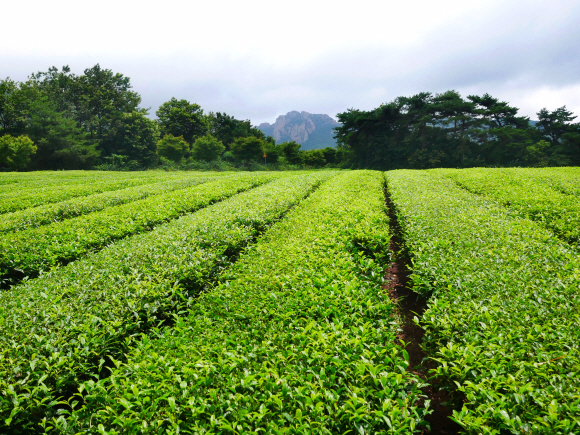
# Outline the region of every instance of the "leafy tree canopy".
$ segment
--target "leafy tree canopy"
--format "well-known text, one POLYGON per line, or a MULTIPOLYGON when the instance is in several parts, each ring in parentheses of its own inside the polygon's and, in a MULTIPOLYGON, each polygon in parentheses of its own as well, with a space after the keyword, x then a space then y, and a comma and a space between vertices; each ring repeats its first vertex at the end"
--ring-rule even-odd
POLYGON ((208 118, 209 129, 210 133, 224 144, 227 150, 229 150, 232 143, 235 139, 248 137, 252 136, 265 141, 269 141, 275 143, 274 139, 265 135, 262 131, 251 125, 251 121, 247 120, 240 120, 221 112, 214 113, 210 112, 208 118))
POLYGON ((538 114, 539 122, 533 127, 527 117, 518 116, 518 109, 488 94, 480 96, 472 95, 464 98, 454 90, 439 94, 425 92, 409 97, 399 97, 369 112, 351 109, 337 115, 342 125, 335 129, 338 146, 348 154, 352 167, 384 169, 444 167, 495 166, 532 166, 580 164, 580 125, 572 122, 576 117, 564 107, 551 112, 544 108, 538 114))
POLYGON ((170 134, 166 134, 157 144, 157 153, 158 155, 174 162, 179 162, 185 155, 189 148, 189 146, 182 136, 176 137, 170 134))
POLYGON ((294 141, 289 142, 285 142, 277 145, 286 161, 290 164, 294 164, 295 165, 303 163, 302 154, 301 156, 300 151, 301 145, 294 141))
POLYGON ((194 143, 192 147, 192 157, 196 160, 207 161, 207 162, 216 160, 224 153, 225 147, 221 141, 209 134, 197 139, 194 143))
POLYGON ((190 144, 198 137, 205 135, 208 131, 209 127, 209 123, 203 113, 203 111, 199 105, 191 103, 184 99, 180 100, 173 98, 171 100, 162 104, 156 112, 158 118, 159 130, 162 137, 168 134, 175 136, 181 136, 190 144))
POLYGON ((137 93, 132 91, 129 78, 101 67, 97 64, 79 76, 73 74, 67 65, 60 70, 53 66, 46 71, 32 74, 26 82, 18 83, 8 79, 0 81, 0 135, 28 135, 38 147, 38 151, 31 160, 30 169, 68 169, 91 168, 100 156, 107 157, 107 149, 102 146, 115 132, 124 115, 138 110, 141 99, 137 93))
POLYGON ((36 152, 37 148, 31 139, 25 136, 14 137, 10 135, 5 135, 0 137, 0 167, 4 166, 14 170, 23 170, 29 163, 32 155, 36 152))
POLYGON ((259 162, 263 157, 265 146, 265 141, 253 136, 235 139, 231 146, 231 150, 234 156, 238 160, 247 162, 252 161, 259 162))
POLYGON ((107 157, 113 154, 127 156, 128 162, 134 162, 139 166, 150 166, 156 162, 157 158, 157 144, 159 137, 158 127, 156 122, 148 118, 144 111, 134 111, 130 113, 125 113, 118 119, 116 119, 111 129, 103 140, 101 146, 106 152, 107 157))

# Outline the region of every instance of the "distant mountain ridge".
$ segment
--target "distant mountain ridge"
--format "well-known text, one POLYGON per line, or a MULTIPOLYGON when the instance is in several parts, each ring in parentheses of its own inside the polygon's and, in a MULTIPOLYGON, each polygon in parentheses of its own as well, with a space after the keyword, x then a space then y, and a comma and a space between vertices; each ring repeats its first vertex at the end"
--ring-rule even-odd
POLYGON ((333 138, 334 134, 333 128, 341 125, 329 116, 325 114, 312 114, 305 112, 292 111, 284 115, 278 116, 274 124, 263 123, 256 127, 267 135, 274 137, 277 143, 292 141, 302 144, 302 149, 309 150, 336 146, 336 140, 333 138))

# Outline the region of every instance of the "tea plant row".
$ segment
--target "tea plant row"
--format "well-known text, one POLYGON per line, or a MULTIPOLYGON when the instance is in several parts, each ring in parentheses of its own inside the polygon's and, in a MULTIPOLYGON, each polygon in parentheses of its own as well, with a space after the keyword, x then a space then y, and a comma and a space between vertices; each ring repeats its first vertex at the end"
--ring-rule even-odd
MULTIPOLYGON (((82 382, 108 372, 107 364, 118 359, 147 332, 166 323, 173 324, 173 316, 195 304, 200 292, 252 242, 292 206, 298 203, 324 180, 333 176, 332 171, 318 174, 286 177, 158 227, 153 231, 118 242, 97 253, 4 292, 0 296, 0 430, 25 431, 39 431, 38 423, 45 417, 48 422, 57 417, 64 401, 75 407, 75 398, 70 397, 82 382)), ((244 176, 237 180, 237 186, 250 186, 270 179, 244 176)), ((229 188, 234 184, 223 184, 222 192, 229 188)))
POLYGON ((126 188, 165 180, 174 177, 183 178, 184 174, 167 176, 154 172, 149 173, 145 172, 137 174, 133 173, 126 174, 122 173, 113 177, 102 177, 88 176, 84 179, 75 180, 68 183, 61 181, 53 183, 47 183, 41 176, 34 188, 25 188, 19 184, 0 194, 0 213, 7 213, 47 204, 63 201, 73 198, 91 195, 98 193, 126 188))
POLYGON ((125 172, 87 171, 77 170, 75 171, 44 171, 22 172, 0 172, 0 192, 3 193, 12 191, 16 188, 20 190, 53 186, 56 184, 78 184, 108 179, 123 178, 130 174, 134 176, 155 176, 165 178, 174 174, 160 171, 138 172, 129 173, 125 172))
POLYGON ((116 240, 138 233, 151 230, 154 226, 191 212, 283 175, 283 173, 264 173, 259 175, 247 174, 238 176, 218 178, 215 181, 121 205, 107 208, 101 211, 40 227, 4 235, 0 241, 0 278, 8 282, 15 282, 24 276, 33 276, 52 267, 77 259, 89 252, 97 250, 116 240))
POLYGON ((398 326, 393 317, 393 306, 382 286, 383 269, 390 257, 388 246, 391 237, 385 209, 382 173, 358 170, 332 178, 272 228, 230 268, 224 271, 215 287, 200 296, 198 302, 176 317, 174 327, 156 330, 156 334, 140 341, 125 362, 116 362, 111 376, 107 380, 85 382, 76 399, 85 404, 59 420, 46 421, 46 426, 67 433, 139 433, 150 434, 183 433, 299 433, 307 434, 368 433, 410 434, 419 429, 427 411, 419 403, 421 381, 407 371, 408 354, 395 342, 398 326))
MULTIPOLYGON (((471 192, 484 195, 515 211, 522 216, 538 222, 545 226, 565 241, 576 246, 580 240, 580 197, 563 193, 554 189, 554 184, 558 184, 558 178, 554 176, 543 177, 536 170, 526 169, 479 169, 451 170, 435 170, 435 173, 448 177, 471 192)), ((580 182, 580 174, 575 178, 576 182, 580 182)), ((572 182, 574 177, 564 177, 572 182)))
POLYGON ((49 204, 0 215, 0 233, 15 232, 64 220, 102 210, 108 207, 115 206, 190 187, 215 179, 215 177, 209 176, 205 177, 188 177, 159 182, 156 180, 152 183, 70 199, 65 201, 49 204))
MULTIPOLYGON (((387 173, 389 191, 402 227, 405 245, 410 257, 411 276, 414 290, 428 297, 428 308, 420 322, 425 329, 425 346, 437 363, 435 374, 454 394, 454 418, 471 434, 525 433, 530 434, 570 434, 580 432, 580 282, 580 259, 575 251, 538 223, 517 216, 494 201, 469 193, 445 177, 413 171, 396 171, 387 173)), ((512 189, 506 179, 506 190, 512 189)))

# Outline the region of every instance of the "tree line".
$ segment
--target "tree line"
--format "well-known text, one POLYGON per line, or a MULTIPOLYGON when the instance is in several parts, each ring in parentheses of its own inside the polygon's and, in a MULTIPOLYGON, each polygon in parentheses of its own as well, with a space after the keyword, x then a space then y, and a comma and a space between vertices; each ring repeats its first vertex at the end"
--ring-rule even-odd
POLYGON ((564 106, 552 111, 544 108, 537 112, 537 121, 532 121, 527 117, 518 115, 518 109, 488 94, 482 96, 472 95, 464 98, 457 92, 452 90, 439 94, 425 92, 409 97, 399 97, 373 110, 365 111, 351 109, 337 115, 342 125, 335 129, 338 148, 347 154, 350 167, 388 170, 405 168, 418 169, 441 167, 507 166, 559 166, 580 165, 580 123, 574 123, 576 116, 564 106))
POLYGON ((132 89, 130 78, 97 65, 76 76, 67 65, 61 69, 52 66, 48 71, 32 74, 24 83, 8 79, 0 80, 0 169, 23 170, 89 169, 96 167, 110 169, 141 169, 164 165, 184 167, 211 162, 246 167, 266 161, 270 165, 318 167, 339 162, 343 152, 333 149, 305 151, 295 142, 276 144, 275 140, 251 125, 250 120, 240 120, 224 113, 205 113, 199 105, 183 99, 172 98, 160 106, 156 112, 157 120, 150 119, 148 110, 140 107, 142 97, 132 89))

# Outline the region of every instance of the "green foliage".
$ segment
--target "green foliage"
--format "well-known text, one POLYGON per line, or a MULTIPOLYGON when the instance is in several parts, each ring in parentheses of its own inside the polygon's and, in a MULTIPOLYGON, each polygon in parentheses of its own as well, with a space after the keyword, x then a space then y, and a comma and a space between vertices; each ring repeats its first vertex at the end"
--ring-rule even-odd
MULTIPOLYGON (((50 68, 47 72, 40 72, 32 75, 28 84, 38 91, 40 95, 50 101, 54 111, 61 117, 71 122, 71 131, 73 124, 78 130, 76 137, 81 135, 89 143, 84 143, 77 138, 75 145, 70 145, 73 149, 55 157, 56 163, 52 166, 71 168, 60 161, 61 158, 71 160, 76 166, 85 168, 93 165, 100 152, 106 157, 111 154, 111 141, 116 140, 110 136, 118 133, 119 124, 123 124, 124 115, 136 112, 141 101, 140 95, 131 90, 130 79, 118 73, 114 73, 110 70, 101 68, 98 64, 91 68, 85 69, 82 75, 78 76, 71 73, 68 66, 63 67, 61 71, 54 67, 50 68)), ((135 158, 131 155, 129 161, 135 158)))
POLYGON ((139 112, 135 111, 130 113, 125 113, 113 122, 111 129, 106 136, 101 142, 101 146, 105 151, 106 155, 110 155, 114 154, 126 156, 130 162, 133 161, 139 166, 147 167, 153 165, 157 159, 156 149, 159 136, 158 128, 156 122, 149 119, 143 111, 139 112))
POLYGON ((37 149, 32 140, 26 136, 13 137, 9 135, 0 136, 0 167, 4 166, 14 170, 21 170, 26 168, 37 149))
POLYGON ((575 126, 571 122, 576 118, 571 111, 567 110, 565 105, 553 111, 550 111, 545 108, 541 109, 538 113, 538 124, 541 128, 545 136, 548 137, 552 145, 557 145, 561 140, 564 134, 571 131, 576 131, 575 126))
MULTIPOLYGON (((494 201, 474 195, 437 174, 414 171, 395 171, 387 173, 389 191, 402 227, 405 246, 410 257, 411 277, 414 290, 430 298, 420 324, 426 330, 424 344, 436 365, 434 373, 439 381, 452 392, 455 409, 453 416, 468 434, 524 433, 535 434, 570 434, 580 432, 580 403, 578 393, 580 389, 580 326, 578 290, 580 283, 580 261, 577 252, 540 225, 517 215, 494 201)), ((469 178, 469 172, 457 171, 458 179, 469 178)), ((515 198, 525 200, 524 188, 515 198)), ((507 174, 502 171, 497 179, 505 180, 507 174)), ((505 186, 509 192, 513 185, 508 181, 505 186)))
POLYGON ((165 134, 157 144, 157 154, 162 157, 166 158, 174 162, 180 162, 184 157, 186 153, 189 149, 189 146, 182 136, 176 137, 170 134, 165 134))
POLYGON ((82 75, 78 76, 71 73, 69 66, 64 66, 61 71, 54 67, 49 68, 47 72, 39 72, 31 76, 31 82, 55 104, 56 110, 66 118, 74 120, 88 135, 91 141, 98 143, 105 137, 115 122, 125 113, 130 113, 137 110, 142 99, 137 93, 131 90, 130 79, 109 69, 104 69, 97 64, 91 68, 85 69, 82 75))
MULTIPOLYGON (((198 173, 150 171, 137 173, 62 171, 54 172, 0 172, 0 274, 4 290, 0 292, 0 433, 219 433, 415 433, 422 430, 430 405, 420 391, 426 385, 409 368, 408 356, 397 340, 400 328, 395 308, 383 289, 384 269, 392 261, 390 225, 383 196, 384 174, 370 171, 284 173, 274 172, 206 177, 198 173)), ((400 225, 403 252, 408 255, 412 288, 429 301, 420 322, 426 331, 423 346, 431 360, 432 375, 450 392, 453 416, 468 434, 528 433, 541 435, 579 433, 580 319, 579 315, 580 167, 563 168, 439 169, 387 172, 387 189, 400 225)), ((275 147, 284 163, 283 147, 275 147)), ((198 161, 207 168, 217 163, 198 161)), ((547 139, 539 148, 552 147, 547 139)), ((248 167, 265 169, 255 162, 248 167)))
MULTIPOLYGON (((387 249, 390 238, 383 196, 383 179, 380 173, 358 172, 332 178, 269 230, 230 268, 225 269, 217 285, 211 286, 175 318, 174 328, 158 329, 157 334, 136 343, 126 362, 118 361, 109 379, 83 383, 83 402, 87 403, 65 421, 50 420, 50 426, 72 433, 98 433, 99 429, 112 433, 299 433, 335 434, 340 433, 412 433, 419 430, 426 412, 419 404, 421 380, 407 370, 408 356, 396 343, 397 325, 392 320, 394 307, 381 289, 384 264, 377 262, 359 250, 361 242, 380 258, 387 249)), ((284 180, 277 187, 266 185, 259 194, 283 201, 297 188, 303 197, 303 189, 284 180)), ((244 223, 246 210, 253 216, 256 199, 239 204, 244 223)))
POLYGON ((225 146, 219 140, 209 134, 204 136, 197 139, 192 146, 192 156, 195 160, 199 160, 208 162, 216 160, 222 155, 225 150, 225 146))
MULTIPOLYGON (((44 226, 6 235, 0 241, 0 279, 13 283, 26 276, 35 276, 40 272, 76 259, 88 253, 99 250, 116 240, 132 235, 151 230, 155 226, 204 207, 218 200, 223 199, 255 185, 256 176, 233 183, 227 179, 219 179, 208 184, 189 188, 105 209, 101 211, 44 226)), ((274 177, 274 174, 264 174, 259 180, 264 182, 274 177)))
POLYGON ((52 182, 41 176, 39 182, 31 182, 30 190, 19 187, 18 190, 5 193, 0 196, 0 213, 7 213, 25 209, 29 207, 36 207, 46 204, 50 204, 74 198, 136 186, 160 181, 160 173, 148 172, 137 175, 133 174, 116 174, 111 177, 94 171, 90 176, 85 173, 81 181, 73 178, 67 182, 62 179, 52 182))
POLYGON ((549 152, 545 152, 545 163, 551 165, 564 165, 579 164, 580 160, 580 123, 571 123, 577 117, 564 106, 553 111, 549 111, 544 108, 537 114, 539 120, 537 124, 543 135, 550 143, 550 147, 543 147, 549 152))
MULTIPOLYGON (((27 194, 37 189, 48 189, 56 187, 63 188, 74 185, 81 186, 97 182, 126 179, 127 174, 120 174, 116 172, 89 172, 81 170, 73 170, 69 171, 37 171, 16 173, 16 172, 0 174, 0 194, 2 198, 6 198, 6 195, 20 195, 27 194)), ((140 174, 140 179, 147 179, 165 175, 160 172, 154 171, 140 174)), ((24 207, 35 206, 29 204, 41 204, 44 200, 43 193, 39 193, 37 198, 30 203, 26 203, 24 207)), ((4 213, 4 199, 0 204, 0 213, 4 213)), ((14 209, 19 209, 23 207, 17 207, 14 209)))
POLYGON ((540 120, 534 128, 527 117, 517 116, 518 109, 487 94, 480 96, 471 95, 464 99, 455 90, 440 94, 422 93, 409 97, 400 97, 371 111, 349 110, 337 116, 342 126, 335 128, 338 147, 350 151, 350 164, 359 167, 383 169, 486 166, 493 165, 510 166, 533 165, 563 165, 580 164, 580 124, 573 124, 574 116, 564 107, 552 112, 543 109, 537 114, 540 120), (543 140, 550 142, 550 147, 545 147, 543 140))
POLYGON ((126 169, 127 160, 127 156, 120 155, 116 154, 112 154, 106 157, 102 158, 103 164, 99 165, 96 169, 105 170, 117 170, 126 169))
POLYGON ((6 80, 0 84, 0 92, 5 92, 0 99, 0 134, 25 135, 29 136, 38 148, 28 168, 35 169, 69 169, 90 167, 96 160, 99 154, 95 148, 96 144, 90 144, 84 131, 78 127, 76 122, 59 109, 56 97, 47 93, 40 83, 32 79, 25 83, 17 83, 6 80))
POLYGON ((242 121, 235 118, 224 113, 217 112, 217 113, 210 112, 207 118, 211 135, 215 137, 223 143, 228 151, 236 138, 244 138, 252 136, 265 141, 267 138, 264 133, 251 125, 251 121, 249 120, 242 121))
POLYGON ((227 161, 220 159, 208 162, 200 160, 189 159, 180 167, 185 170, 214 171, 220 172, 227 171, 239 171, 241 170, 231 163, 227 161))
POLYGON ((326 163, 330 164, 334 164, 339 163, 339 156, 337 156, 336 148, 328 147, 323 149, 322 150, 323 156, 326 163))
POLYGON ((410 167, 420 169, 435 168, 443 166, 442 163, 445 159, 445 154, 443 151, 435 150, 418 150, 410 156, 408 160, 410 167))
POLYGON ((278 163, 284 155, 283 150, 277 145, 276 145, 275 141, 266 141, 264 144, 264 152, 267 156, 265 165, 272 165, 278 163))
POLYGON ((515 211, 522 216, 535 221, 546 227, 567 243, 580 247, 580 198, 556 190, 539 179, 540 171, 536 169, 506 169, 477 169, 455 170, 438 170, 434 172, 450 178, 462 187, 473 193, 486 196, 515 211))
POLYGON ((32 162, 33 169, 83 169, 90 168, 96 161, 99 156, 96 146, 89 143, 85 132, 78 128, 75 121, 65 117, 62 113, 57 111, 52 101, 41 94, 29 105, 29 113, 30 119, 26 129, 27 133, 39 148, 32 162))
MULTIPOLYGON (((151 178, 138 178, 144 184, 100 193, 96 193, 99 187, 105 187, 98 181, 91 185, 92 193, 87 196, 82 196, 54 203, 47 204, 14 212, 8 214, 0 215, 0 233, 14 232, 49 224, 102 210, 108 207, 115 206, 190 187, 208 181, 208 177, 201 177, 193 175, 172 177, 166 176, 167 181, 151 178), (96 186, 97 182, 100 186, 96 186)), ((72 189, 64 189, 60 186, 59 194, 66 190, 72 194, 72 189)), ((131 177, 131 183, 125 184, 134 184, 136 177, 131 177)), ((118 188, 122 186, 118 182, 114 187, 118 188)))
POLYGON ((26 102, 25 94, 20 91, 20 84, 8 78, 4 80, 0 80, 0 135, 10 134, 15 136, 23 134, 25 131, 27 121, 26 102))
POLYGON ((281 151, 283 156, 287 163, 297 165, 303 163, 303 159, 300 150, 301 145, 294 141, 286 142, 278 144, 277 146, 281 151))
POLYGON ((109 134, 118 127, 119 120, 126 114, 138 110, 140 99, 138 94, 130 90, 131 86, 127 77, 102 68, 98 64, 91 68, 85 70, 83 75, 77 76, 71 73, 67 65, 60 71, 54 66, 47 71, 34 74, 25 83, 17 83, 7 79, 0 82, 0 134, 27 135, 38 145, 38 150, 30 166, 35 169, 62 169, 91 168, 96 162, 102 150, 105 158, 112 153, 109 149, 100 147, 102 142, 109 146, 112 139, 109 134))
MULTIPOLYGON (((39 430, 38 424, 44 415, 52 423, 62 412, 55 404, 65 391, 73 393, 81 382, 90 379, 98 380, 101 372, 106 374, 105 360, 116 361, 147 333, 165 323, 171 324, 173 315, 195 303, 199 291, 209 282, 266 228, 330 174, 317 174, 289 178, 240 195, 156 228, 151 232, 111 245, 100 252, 0 294, 0 373, 0 389, 8 393, 0 395, 0 428, 39 430), (27 373, 26 380, 20 376, 23 372, 27 373)), ((198 204, 223 199, 274 179, 272 175, 245 175, 228 178, 197 191, 198 204)), ((74 406, 77 397, 72 397, 69 403, 74 406)))
POLYGON ((302 152, 302 157, 304 164, 311 167, 318 168, 324 166, 326 163, 323 150, 310 150, 302 152))
POLYGON ((227 152, 223 153, 222 158, 224 161, 231 162, 232 162, 236 159, 231 151, 226 151, 227 152))
POLYGON ((258 162, 262 160, 265 147, 265 142, 261 139, 252 136, 245 138, 239 138, 235 139, 230 148, 232 153, 237 160, 246 162, 253 161, 258 162))
POLYGON ((162 104, 156 112, 158 118, 159 130, 162 137, 168 134, 178 137, 181 136, 190 144, 197 138, 207 134, 209 126, 208 122, 200 106, 185 100, 178 100, 172 97, 171 100, 162 104))

